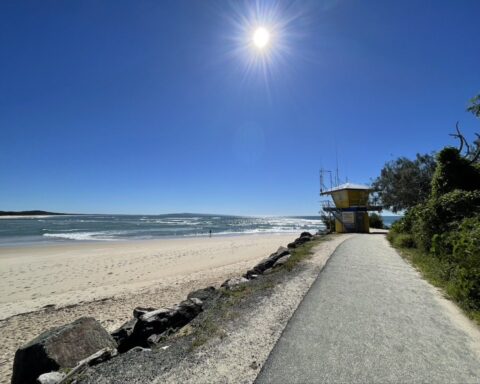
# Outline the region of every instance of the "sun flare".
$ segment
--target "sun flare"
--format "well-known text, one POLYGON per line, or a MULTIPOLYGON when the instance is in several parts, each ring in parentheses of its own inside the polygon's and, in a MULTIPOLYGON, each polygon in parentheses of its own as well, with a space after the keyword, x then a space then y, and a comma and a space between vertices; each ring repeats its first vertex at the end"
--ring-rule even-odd
POLYGON ((225 15, 225 20, 229 23, 228 28, 232 31, 227 35, 225 47, 226 56, 234 61, 240 71, 244 82, 263 80, 265 87, 269 93, 274 77, 285 76, 294 60, 298 50, 301 46, 299 37, 303 35, 303 29, 308 23, 302 19, 305 14, 304 7, 298 8, 297 2, 274 2, 270 0, 249 0, 249 2, 232 2, 228 8, 229 13, 225 15))
POLYGON ((261 49, 267 46, 270 40, 270 35, 269 31, 265 28, 264 27, 260 27, 255 30, 255 31, 253 35, 253 42, 256 47, 260 49, 261 49))

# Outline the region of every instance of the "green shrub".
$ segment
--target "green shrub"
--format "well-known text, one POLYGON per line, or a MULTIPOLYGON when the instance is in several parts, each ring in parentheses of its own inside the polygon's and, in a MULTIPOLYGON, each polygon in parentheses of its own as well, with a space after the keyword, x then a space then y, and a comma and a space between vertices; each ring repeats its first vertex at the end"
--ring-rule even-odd
POLYGON ((412 229, 414 222, 418 221, 419 213, 422 207, 420 204, 411 208, 406 212, 404 216, 392 224, 391 230, 395 231, 399 233, 412 233, 412 229))
POLYGON ((371 213, 369 216, 369 226, 372 228, 384 229, 384 225, 382 217, 378 214, 376 213, 371 213))
POLYGON ((394 239, 393 241, 394 245, 403 248, 415 248, 416 246, 413 236, 409 234, 398 234, 394 239))
POLYGON ((334 232, 335 230, 335 218, 331 215, 324 213, 323 213, 320 218, 328 231, 330 232, 334 232))
POLYGON ((460 222, 465 218, 475 216, 480 214, 480 191, 467 191, 455 190, 436 199, 432 198, 425 205, 416 207, 415 212, 406 214, 413 223, 409 232, 414 235, 416 244, 422 249, 427 252, 431 251, 434 238, 442 235, 457 228, 460 222))
POLYGON ((390 229, 388 233, 387 234, 387 240, 392 244, 394 244, 394 241, 396 237, 397 237, 399 233, 391 229, 390 229))
POLYGON ((480 310, 480 216, 472 218, 468 218, 462 221, 457 231, 452 234, 450 240, 453 250, 452 264, 455 265, 454 271, 448 286, 447 292, 464 304, 465 307, 474 310, 480 310))
MULTIPOLYGON (((463 308, 471 312, 480 311, 480 214, 460 221, 450 231, 435 234, 432 239, 432 244, 430 252, 420 251, 415 251, 411 259, 434 284, 444 287, 450 296, 463 308)), ((413 235, 389 231, 388 238, 393 245, 403 248, 411 248, 415 243, 413 235)))

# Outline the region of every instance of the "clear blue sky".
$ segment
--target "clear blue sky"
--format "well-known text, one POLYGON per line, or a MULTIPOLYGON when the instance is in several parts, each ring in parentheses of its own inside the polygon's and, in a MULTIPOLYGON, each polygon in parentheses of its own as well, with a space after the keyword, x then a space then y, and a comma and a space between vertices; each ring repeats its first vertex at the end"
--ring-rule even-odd
POLYGON ((319 167, 334 168, 337 145, 341 175, 362 184, 377 176, 385 161, 403 155, 411 157, 417 152, 428 152, 453 142, 449 135, 458 119, 467 135, 480 130, 480 122, 464 112, 469 98, 480 92, 480 1, 425 0, 405 1, 319 0, 275 3, 271 1, 250 2, 204 1, 39 1, 5 0, 0 5, 0 210, 46 209, 56 211, 100 213, 142 213, 199 212, 246 214, 316 214, 318 210, 319 167), (273 33, 267 52, 244 48, 253 27, 262 22, 273 33))

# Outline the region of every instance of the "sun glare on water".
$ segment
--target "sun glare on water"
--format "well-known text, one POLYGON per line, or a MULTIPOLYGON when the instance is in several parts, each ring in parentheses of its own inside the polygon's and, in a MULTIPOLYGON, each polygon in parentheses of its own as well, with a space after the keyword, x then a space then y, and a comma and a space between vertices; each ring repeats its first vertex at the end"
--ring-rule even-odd
POLYGON ((253 42, 257 48, 261 49, 267 46, 270 40, 270 35, 269 31, 265 28, 264 27, 260 27, 255 30, 253 37, 253 42))

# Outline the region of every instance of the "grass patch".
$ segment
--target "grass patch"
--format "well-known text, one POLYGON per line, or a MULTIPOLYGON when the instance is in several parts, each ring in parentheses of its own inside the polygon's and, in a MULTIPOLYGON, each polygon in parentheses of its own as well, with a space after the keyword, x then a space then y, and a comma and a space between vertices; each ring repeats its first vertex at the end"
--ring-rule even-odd
POLYGON ((398 240, 402 235, 398 235, 389 239, 393 246, 403 258, 410 262, 422 275, 425 279, 433 285, 441 289, 445 296, 450 300, 456 303, 465 313, 468 317, 480 325, 480 311, 474 310, 464 305, 464 303, 458 300, 450 293, 454 287, 452 287, 449 277, 451 270, 451 265, 420 250, 404 244, 398 240))
POLYGON ((273 269, 272 274, 260 276, 256 279, 252 280, 247 283, 241 284, 232 289, 221 289, 221 294, 214 304, 205 312, 194 327, 191 335, 193 338, 190 349, 192 351, 208 342, 210 340, 217 337, 222 338, 226 336, 226 332, 223 328, 224 324, 239 318, 240 314, 239 307, 246 301, 254 296, 268 294, 282 279, 279 274, 282 272, 287 273, 291 271, 302 261, 312 256, 314 246, 318 245, 321 241, 331 240, 331 236, 324 236, 319 239, 310 241, 295 249, 291 250, 291 255, 287 262, 281 267, 273 269))
POLYGON ((225 331, 219 327, 216 321, 210 313, 209 315, 205 316, 195 329, 193 333, 194 337, 190 349, 193 350, 203 345, 209 340, 214 337, 218 337, 222 338, 226 336, 225 331))
POLYGON ((222 338, 226 337, 226 333, 222 326, 223 323, 235 320, 239 315, 237 308, 242 302, 256 293, 265 291, 274 288, 275 283, 267 279, 258 279, 245 284, 241 284, 233 289, 221 289, 221 295, 213 307, 208 309, 204 314, 200 321, 196 325, 192 334, 193 338, 190 349, 191 351, 203 345, 211 339, 218 337, 222 338))
POLYGON ((321 242, 326 241, 331 239, 331 235, 325 235, 320 238, 306 243, 299 247, 292 250, 291 252, 291 256, 288 260, 282 267, 288 271, 292 271, 298 263, 306 259, 310 258, 313 254, 313 248, 321 242))

